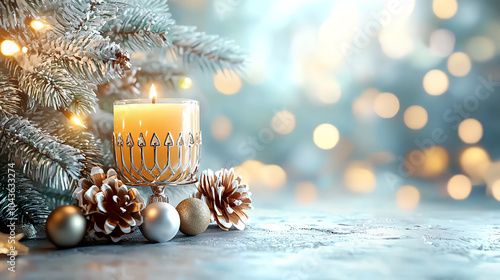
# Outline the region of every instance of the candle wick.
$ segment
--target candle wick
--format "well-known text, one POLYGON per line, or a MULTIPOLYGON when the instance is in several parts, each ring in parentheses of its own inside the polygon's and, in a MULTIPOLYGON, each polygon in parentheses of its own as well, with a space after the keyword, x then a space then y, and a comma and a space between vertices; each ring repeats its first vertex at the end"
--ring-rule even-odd
POLYGON ((154 96, 152 99, 152 104, 156 104, 155 103, 156 98, 154 96))

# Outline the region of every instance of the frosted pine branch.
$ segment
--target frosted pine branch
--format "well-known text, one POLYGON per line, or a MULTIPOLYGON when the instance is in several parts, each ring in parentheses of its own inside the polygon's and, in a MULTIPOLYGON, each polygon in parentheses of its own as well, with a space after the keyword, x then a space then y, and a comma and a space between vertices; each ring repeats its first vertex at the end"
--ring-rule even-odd
POLYGON ((53 188, 63 189, 62 190, 70 188, 72 181, 79 178, 84 165, 81 161, 84 157, 80 150, 62 143, 59 139, 44 132, 30 123, 28 120, 17 116, 8 117, 0 115, 0 130, 3 132, 0 139, 0 155, 10 162, 15 162, 17 167, 29 178, 53 188))
POLYGON ((204 70, 209 70, 215 73, 220 70, 227 69, 232 70, 238 73, 242 71, 245 65, 247 55, 232 41, 221 38, 216 35, 208 35, 203 32, 197 32, 196 27, 184 26, 176 26, 171 29, 172 44, 175 50, 185 66, 196 66, 204 70))
POLYGON ((168 45, 169 41, 167 36, 169 33, 169 29, 173 26, 174 22, 169 13, 165 13, 157 14, 146 6, 144 7, 137 5, 124 9, 117 18, 109 22, 100 30, 104 37, 108 36, 114 41, 121 44, 134 51, 148 50, 154 47, 162 47, 168 45))
POLYGON ((46 35, 28 44, 28 49, 37 51, 28 52, 26 56, 19 56, 18 59, 21 67, 26 68, 32 66, 35 61, 31 61, 23 63, 22 59, 27 59, 24 57, 39 57, 39 63, 47 64, 54 63, 64 68, 75 77, 87 80, 93 83, 98 84, 113 78, 120 77, 124 71, 130 68, 130 61, 128 52, 121 49, 120 46, 109 40, 109 38, 104 38, 96 32, 82 32, 75 33, 68 33, 64 36, 56 37, 52 35, 46 35))

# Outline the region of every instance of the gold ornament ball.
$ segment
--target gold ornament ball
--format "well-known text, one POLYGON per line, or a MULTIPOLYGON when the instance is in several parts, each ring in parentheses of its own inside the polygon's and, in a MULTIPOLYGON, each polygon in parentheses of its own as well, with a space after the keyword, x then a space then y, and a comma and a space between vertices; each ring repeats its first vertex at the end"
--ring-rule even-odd
POLYGON ((178 83, 179 87, 183 89, 189 89, 192 85, 192 80, 188 77, 184 77, 180 79, 179 78, 178 83))
POLYGON ((203 200, 196 198, 188 198, 179 203, 176 208, 179 214, 180 218, 180 231, 185 234, 194 236, 204 232, 207 228, 210 222, 210 211, 207 205, 203 200))
POLYGON ((46 223, 46 235, 52 243, 58 247, 71 247, 75 246, 81 242, 85 236, 87 223, 85 218, 78 207, 71 205, 64 205, 66 206, 61 206, 52 211, 48 217, 46 223))

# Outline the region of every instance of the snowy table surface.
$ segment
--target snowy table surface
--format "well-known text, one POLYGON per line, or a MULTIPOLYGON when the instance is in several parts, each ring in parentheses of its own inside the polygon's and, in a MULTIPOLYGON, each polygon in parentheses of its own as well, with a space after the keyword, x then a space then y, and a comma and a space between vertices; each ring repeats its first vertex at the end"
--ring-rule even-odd
POLYGON ((16 273, 8 272, 5 260, 0 263, 0 279, 192 279, 413 279, 500 279, 500 215, 493 211, 472 212, 459 211, 406 215, 390 215, 362 213, 353 213, 346 215, 268 210, 254 210, 252 214, 252 224, 244 231, 232 230, 225 233, 212 224, 204 234, 192 238, 179 234, 168 243, 156 244, 149 243, 138 233, 136 237, 119 244, 85 244, 81 247, 57 251, 46 239, 22 241, 31 248, 28 255, 17 257, 16 273))

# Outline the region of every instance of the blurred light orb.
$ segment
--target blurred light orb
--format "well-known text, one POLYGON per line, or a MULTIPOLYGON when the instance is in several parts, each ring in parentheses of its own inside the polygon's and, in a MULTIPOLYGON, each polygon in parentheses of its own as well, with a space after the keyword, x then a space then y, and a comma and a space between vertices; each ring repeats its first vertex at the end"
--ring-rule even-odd
POLYGON ((261 184, 261 172, 263 169, 265 165, 261 162, 256 160, 247 160, 242 163, 239 166, 235 167, 235 173, 242 175, 242 182, 253 186, 260 186, 261 184))
POLYGON ((233 128, 232 123, 230 119, 224 116, 218 116, 212 121, 211 128, 211 132, 214 138, 219 141, 222 141, 226 139, 231 135, 233 128))
POLYGON ((420 200, 420 194, 419 190, 415 187, 410 185, 405 185, 398 189, 396 193, 396 201, 397 205, 400 209, 407 210, 411 210, 415 209, 418 205, 420 200))
POLYGON ((347 188, 351 191, 357 193, 369 193, 373 191, 375 187, 376 183, 376 177, 372 168, 369 164, 362 162, 352 162, 347 166, 344 176, 344 181, 347 188))
POLYGON ((455 43, 456 39, 454 33, 446 29, 440 29, 432 32, 430 36, 429 47, 432 53, 440 57, 446 57, 450 55, 453 51, 455 47, 455 43))
POLYGON ((391 25, 382 29, 379 35, 379 40, 382 50, 388 57, 396 59, 401 58, 406 56, 412 52, 414 47, 414 43, 409 30, 408 29, 405 24, 399 24, 395 25, 391 25))
POLYGON ((448 182, 447 187, 447 191, 451 198, 455 199, 456 200, 463 200, 467 198, 470 194, 472 189, 472 184, 469 178, 466 176, 462 174, 457 174, 452 177, 448 182))
POLYGON ((422 151, 420 150, 414 150, 410 151, 406 157, 405 162, 405 167, 407 172, 412 176, 419 176, 427 178, 435 177, 441 174, 448 168, 449 162, 449 155, 445 148, 438 146, 432 146, 422 151))
POLYGON ((271 126, 274 131, 280 134, 285 135, 290 133, 294 130, 296 125, 296 121, 295 116, 291 112, 284 110, 276 113, 273 117, 271 121, 271 126))
POLYGON ((182 89, 188 89, 192 86, 192 82, 191 78, 187 77, 183 77, 178 80, 178 86, 182 89))
POLYGON ((466 46, 466 50, 473 60, 482 62, 492 59, 495 54, 495 43, 491 38, 483 36, 475 36, 468 40, 466 46))
POLYGON ((301 182, 296 185, 294 192, 295 192, 295 197, 297 202, 302 205, 310 205, 314 203, 317 199, 317 189, 315 185, 311 182, 301 182))
POLYGON ((426 110, 421 106, 415 105, 407 108, 404 113, 404 121, 407 127, 411 129, 417 130, 421 129, 427 124, 428 120, 428 114, 426 110))
POLYGON ((5 40, 1 43, 0 47, 1 53, 6 56, 11 56, 17 53, 21 50, 20 48, 14 41, 10 40, 5 40))
POLYGON ((263 185, 268 187, 272 189, 278 189, 283 187, 286 183, 287 179, 287 175, 283 168, 277 165, 265 165, 262 169, 261 174, 261 178, 263 185))
POLYGON ((472 66, 471 60, 467 54, 462 52, 456 52, 451 55, 448 59, 447 64, 448 70, 453 76, 460 77, 466 76, 470 71, 472 66))
POLYGON ((423 86, 426 92, 431 95, 440 95, 444 93, 448 90, 449 85, 449 81, 448 77, 444 72, 440 70, 435 69, 430 71, 424 76, 423 81, 423 86))
POLYGON ((492 195, 496 200, 500 201, 500 180, 496 180, 492 185, 491 189, 492 195))
POLYGON ((334 148, 337 144, 339 140, 340 136, 339 132, 337 128, 331 124, 327 123, 323 123, 316 127, 313 133, 313 140, 316 145, 317 146, 322 149, 327 150, 334 148))
POLYGON ((461 168, 470 178, 473 185, 480 184, 484 182, 488 169, 491 164, 490 156, 482 147, 474 146, 475 147, 470 147, 463 150, 459 157, 459 160, 461 168))
POLYGON ((46 26, 46 25, 43 21, 39 20, 33 20, 30 22, 30 26, 35 30, 41 30, 45 28, 46 26))
POLYGON ((449 162, 449 155, 446 149, 440 146, 433 146, 428 148, 424 151, 425 155, 425 159, 423 167, 423 175, 426 177, 433 177, 437 176, 441 174, 448 168, 449 162))
POLYGON ((214 77, 214 84, 216 88, 220 93, 228 95, 232 95, 237 93, 241 90, 242 86, 242 82, 240 78, 232 71, 225 70, 223 71, 218 71, 216 75, 214 77))
POLYGON ((458 135, 461 140, 465 143, 470 144, 474 144, 480 141, 483 135, 483 127, 481 123, 477 120, 472 118, 469 118, 464 120, 459 124, 458 129, 458 135))
POLYGON ((374 110, 376 114, 383 118, 391 118, 395 116, 398 112, 400 107, 399 99, 394 94, 390 93, 381 93, 379 94, 378 94, 374 101, 374 110))
POLYGON ((380 93, 377 89, 373 88, 368 88, 362 92, 360 96, 356 98, 352 105, 352 109, 354 116, 360 119, 368 119, 372 117, 374 113, 374 105, 375 99, 378 95, 380 93))
POLYGON ((452 17, 456 14, 458 7, 457 1, 455 0, 433 0, 432 7, 434 14, 439 18, 444 19, 448 19, 452 17))
POLYGON ((322 82, 318 87, 316 90, 315 94, 317 99, 321 102, 325 104, 332 104, 337 103, 341 96, 341 88, 339 84, 334 81, 330 80, 326 81, 328 82, 322 82))

